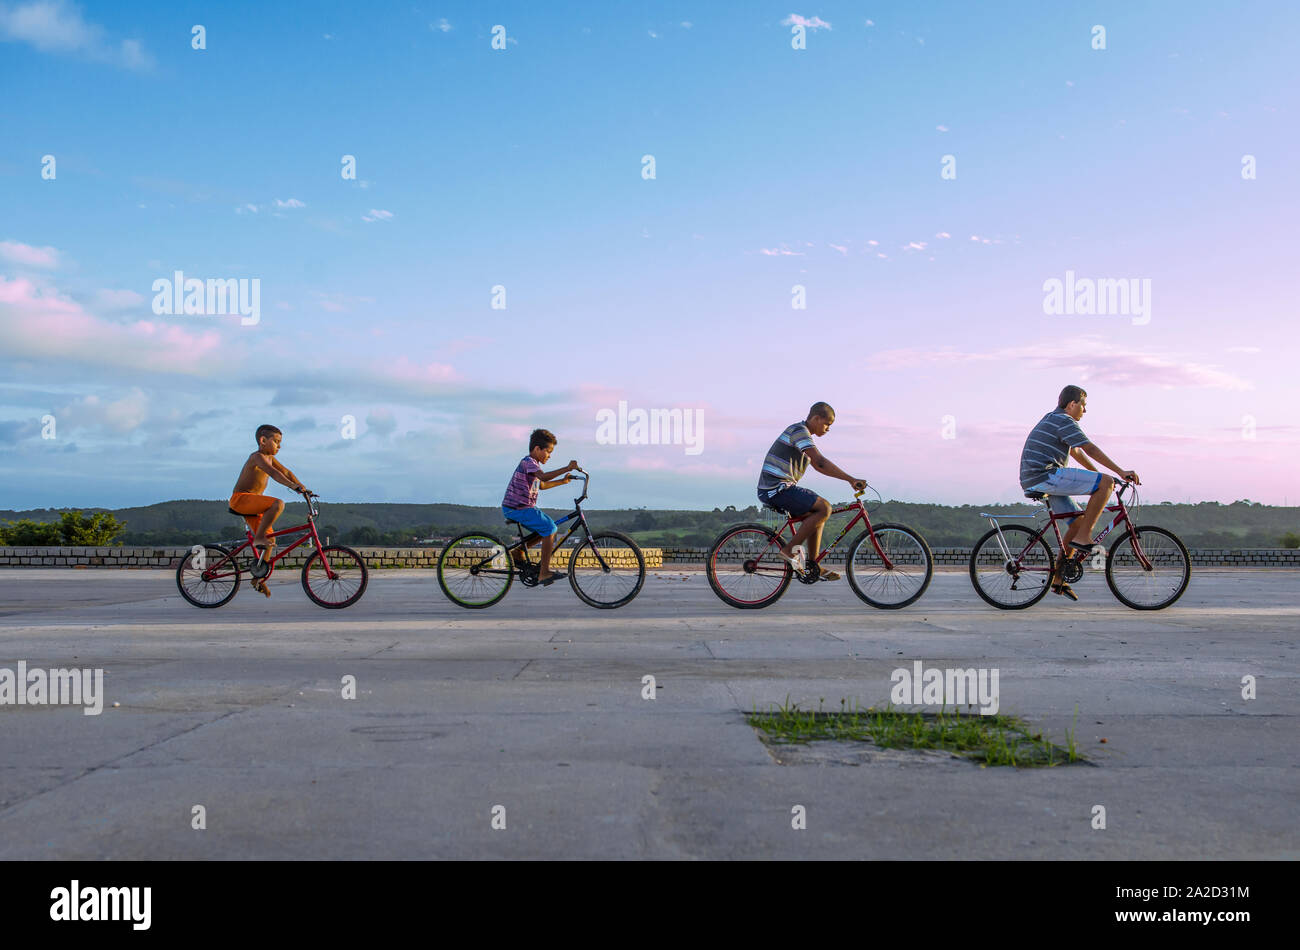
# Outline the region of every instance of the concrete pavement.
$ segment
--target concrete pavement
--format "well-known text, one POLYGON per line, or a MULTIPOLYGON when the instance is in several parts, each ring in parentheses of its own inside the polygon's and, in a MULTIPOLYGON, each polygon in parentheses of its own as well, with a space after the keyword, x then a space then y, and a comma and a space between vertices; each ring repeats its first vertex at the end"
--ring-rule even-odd
POLYGON ((977 599, 964 572, 940 571, 922 601, 903 611, 873 611, 842 583, 792 587, 776 606, 739 612, 718 601, 699 570, 658 569, 634 604, 613 612, 589 609, 564 585, 512 592, 495 608, 468 612, 445 600, 430 571, 374 571, 364 599, 345 611, 326 611, 308 602, 293 571, 277 572, 269 602, 246 588, 223 609, 197 610, 179 598, 171 571, 0 570, 0 667, 103 667, 107 709, 88 717, 78 707, 0 706, 0 859, 443 858, 1298 858, 1296 807, 1300 799, 1299 691, 1300 572, 1198 570, 1181 602, 1164 612, 1135 612, 1118 605, 1098 576, 1085 576, 1077 605, 1050 598, 1026 611, 998 612, 977 599), (1061 743, 1078 707, 1077 740, 1093 764, 1041 769, 984 768, 942 756, 801 748, 770 753, 743 719, 745 711, 786 700, 838 709, 840 699, 881 706, 889 699, 891 671, 916 660, 929 666, 999 668, 1001 710, 1028 718, 1061 743), (1257 699, 1241 698, 1245 675, 1257 677, 1257 699), (807 830, 791 828, 795 805, 806 808, 807 830), (206 809, 206 830, 191 828, 194 805, 206 809), (645 675, 655 676, 657 699, 642 699, 645 675), (356 677, 356 699, 341 697, 344 676, 356 677), (1106 829, 1092 828, 1094 805, 1106 808, 1106 829), (504 808, 505 829, 492 828, 495 805, 504 808))

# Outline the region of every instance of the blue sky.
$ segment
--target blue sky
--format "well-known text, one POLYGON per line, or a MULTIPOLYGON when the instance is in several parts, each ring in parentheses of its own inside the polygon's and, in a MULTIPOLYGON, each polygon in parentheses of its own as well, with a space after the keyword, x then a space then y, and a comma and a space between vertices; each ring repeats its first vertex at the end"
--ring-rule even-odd
MULTIPOLYGON (((891 497, 949 502, 1011 500, 1023 436, 1068 382, 1090 389, 1085 430, 1118 461, 1143 473, 1151 499, 1294 500, 1298 429, 1285 407, 1294 365, 1295 75, 1292 49, 1300 14, 1286 5, 1132 4, 588 4, 151 4, 0 1, 0 501, 0 507, 131 504, 227 494, 260 422, 285 428, 284 460, 326 499, 496 503, 535 425, 560 434, 558 453, 599 472, 597 504, 693 507, 750 503, 759 461, 775 434, 822 398, 840 414, 821 449, 891 497), (1152 281, 1151 320, 1043 315, 1043 282, 1066 274, 1152 281), (152 313, 152 282, 179 269, 188 276, 259 279, 261 320, 152 313), (634 407, 699 409, 705 448, 596 444, 595 413, 625 400, 634 407), (806 50, 791 49, 791 26, 806 23, 806 50), (341 156, 356 156, 357 180, 340 178, 341 156), (791 309, 793 285, 806 287, 807 310, 791 309), (207 49, 191 49, 192 25, 205 26, 207 49), (956 179, 940 178, 942 156, 955 155, 956 179), (1106 50, 1092 49, 1093 24, 1106 26, 1106 50), (507 309, 490 308, 493 286, 506 287, 507 309), (342 416, 357 419, 357 439, 341 438, 342 416), (1242 180, 1245 154, 1256 157, 1257 179, 1242 180), (54 181, 39 174, 45 154, 57 159, 54 181), (41 438, 43 416, 56 418, 57 437, 41 438), (656 178, 642 179, 644 154, 655 156, 656 178), (494 24, 512 41, 491 49, 494 24)), ((811 475, 810 487, 841 498, 843 487, 811 475)))

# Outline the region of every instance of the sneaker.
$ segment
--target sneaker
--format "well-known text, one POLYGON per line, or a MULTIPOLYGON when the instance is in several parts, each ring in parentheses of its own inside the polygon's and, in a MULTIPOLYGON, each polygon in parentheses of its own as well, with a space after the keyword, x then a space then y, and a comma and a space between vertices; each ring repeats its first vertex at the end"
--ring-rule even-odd
POLYGON ((1105 557, 1105 548, 1100 544, 1087 544, 1087 545, 1072 541, 1068 545, 1071 555, 1082 560, 1087 560, 1099 556, 1105 557))
POLYGON ((788 556, 779 550, 777 552, 778 556, 792 566, 796 572, 803 573, 806 571, 806 554, 805 549, 802 545, 795 548, 793 556, 788 556))

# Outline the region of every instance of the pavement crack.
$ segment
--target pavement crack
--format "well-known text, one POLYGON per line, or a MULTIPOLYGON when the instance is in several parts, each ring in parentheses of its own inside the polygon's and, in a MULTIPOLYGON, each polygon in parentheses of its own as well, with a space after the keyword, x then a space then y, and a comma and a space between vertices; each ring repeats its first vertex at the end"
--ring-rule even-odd
POLYGON ((213 719, 200 722, 181 730, 159 738, 131 751, 89 768, 70 778, 50 788, 35 792, 0 808, 0 819, 18 807, 44 795, 60 790, 106 768, 110 768, 133 755, 143 752, 190 733, 205 726, 214 724, 247 710, 241 709, 229 711, 213 719))
POLYGON ((524 664, 516 673, 511 679, 514 680, 518 678, 531 664, 533 660, 529 658, 524 664))

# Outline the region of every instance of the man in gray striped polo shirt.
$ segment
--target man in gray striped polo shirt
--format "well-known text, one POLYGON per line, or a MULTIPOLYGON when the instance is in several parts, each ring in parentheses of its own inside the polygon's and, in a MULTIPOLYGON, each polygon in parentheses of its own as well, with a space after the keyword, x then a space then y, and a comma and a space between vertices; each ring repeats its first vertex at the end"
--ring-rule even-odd
POLYGON ((1057 409, 1045 415, 1030 433, 1022 451, 1020 466, 1020 484, 1028 497, 1047 493, 1049 506, 1056 513, 1077 512, 1079 506, 1068 496, 1087 494, 1091 497, 1081 516, 1072 519, 1063 538, 1063 549, 1052 578, 1052 591, 1078 600, 1068 584, 1062 582, 1061 575, 1066 561, 1071 553, 1096 554, 1089 540, 1114 487, 1114 479, 1099 472, 1089 459, 1095 460, 1128 481, 1141 484, 1136 472, 1122 469, 1085 436, 1078 423, 1086 411, 1086 391, 1076 385, 1065 386, 1059 395, 1057 409), (1065 467, 1069 458, 1074 458, 1084 469, 1065 467))

